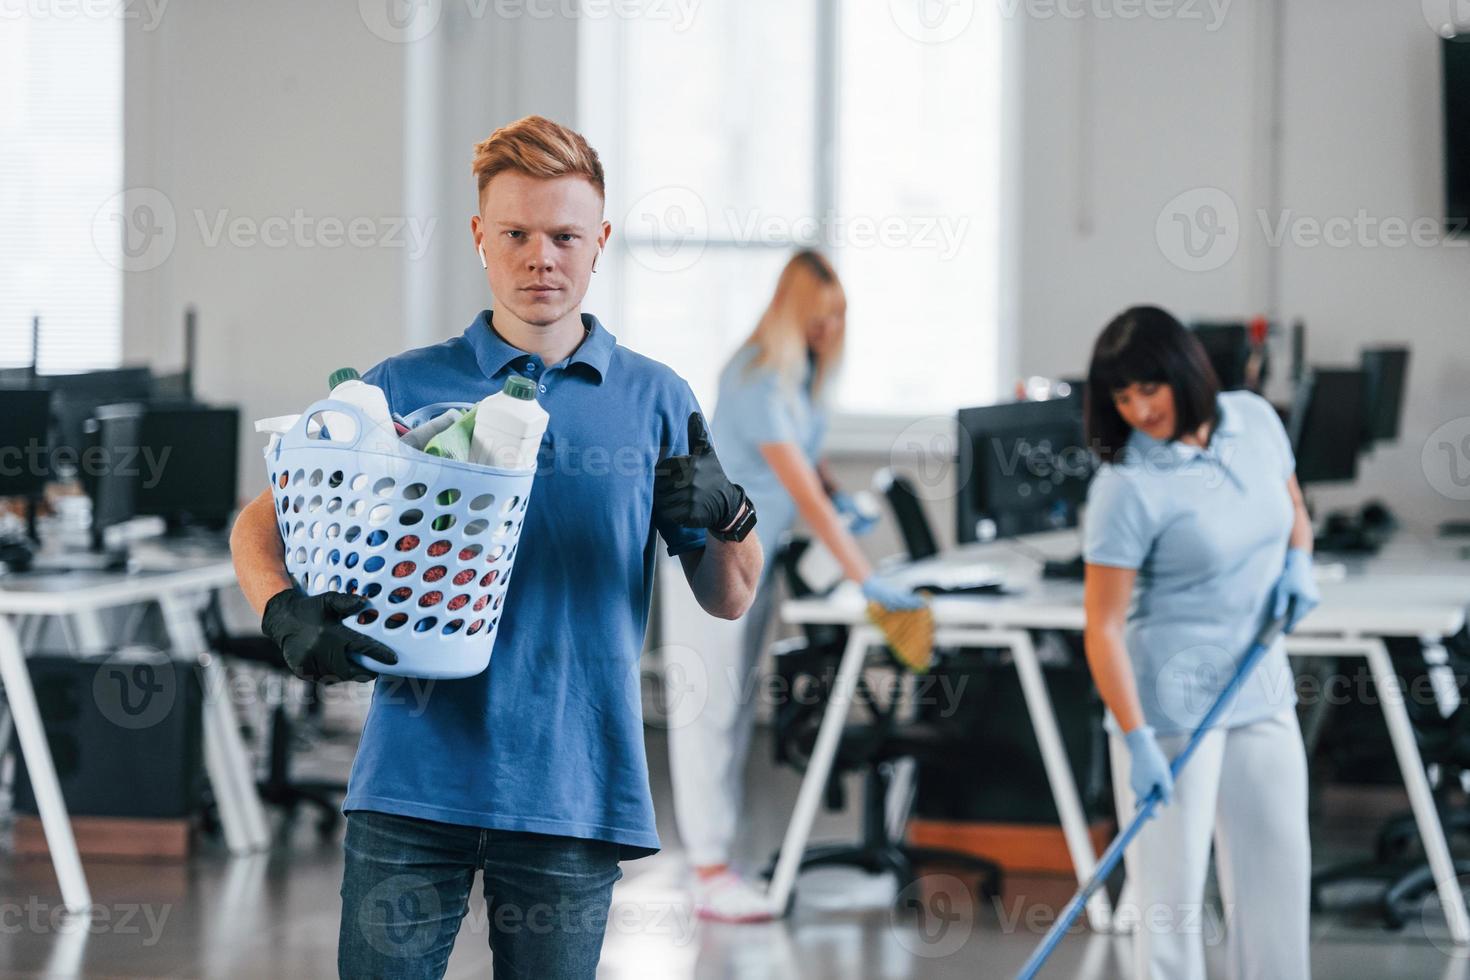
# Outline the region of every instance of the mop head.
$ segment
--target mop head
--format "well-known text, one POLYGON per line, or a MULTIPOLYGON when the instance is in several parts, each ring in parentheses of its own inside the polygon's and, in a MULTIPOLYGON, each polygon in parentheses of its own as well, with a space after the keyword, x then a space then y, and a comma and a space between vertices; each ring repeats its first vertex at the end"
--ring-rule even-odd
POLYGON ((900 663, 915 673, 926 673, 932 664, 934 647, 934 619, 932 610, 927 601, 930 594, 922 593, 927 603, 919 610, 891 610, 871 600, 866 609, 868 618, 882 631, 891 653, 900 663))

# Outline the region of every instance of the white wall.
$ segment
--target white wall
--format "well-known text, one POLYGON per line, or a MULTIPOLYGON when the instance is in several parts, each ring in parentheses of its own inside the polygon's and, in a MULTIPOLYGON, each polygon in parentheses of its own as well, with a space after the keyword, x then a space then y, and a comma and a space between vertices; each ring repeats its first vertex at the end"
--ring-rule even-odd
POLYGON ((248 428, 252 418, 295 411, 323 393, 327 372, 345 363, 364 369, 392 353, 459 333, 490 300, 467 234, 475 204, 470 148, 497 126, 530 112, 575 118, 575 24, 526 18, 502 21, 469 13, 493 5, 445 4, 433 31, 409 44, 385 40, 367 27, 359 4, 309 4, 264 0, 250 4, 169 4, 154 30, 132 21, 126 30, 126 186, 157 188, 173 206, 178 239, 167 259, 153 269, 125 273, 125 358, 173 371, 183 361, 181 320, 187 304, 198 306, 200 327, 197 389, 211 400, 242 405, 241 495, 252 496, 264 483, 259 437, 248 428), (303 237, 290 230, 286 247, 211 237, 220 214, 257 225, 275 216, 291 220, 298 210, 311 220, 303 237), (364 246, 321 247, 326 219, 373 221, 364 246), (422 249, 408 231, 394 232, 399 218, 429 232, 422 249))
MULTIPOLYGON (((1022 374, 1075 374, 1084 368, 1092 339, 1111 314, 1134 302, 1158 302, 1184 316, 1238 316, 1264 310, 1307 320, 1311 360, 1349 362, 1363 343, 1400 339, 1412 344, 1411 389, 1401 441, 1366 459, 1359 487, 1322 493, 1326 505, 1382 494, 1411 519, 1436 520, 1464 510, 1431 490, 1419 464, 1420 446, 1440 422, 1470 414, 1464 311, 1470 307, 1470 249, 1269 246, 1254 215, 1258 207, 1311 215, 1439 216, 1441 205, 1437 40, 1416 6, 1372 0, 1298 0, 1281 6, 1281 86, 1273 88, 1274 0, 1234 1, 1216 31, 1205 20, 1022 18, 1018 360, 1022 374), (1216 270, 1192 273, 1173 264, 1155 236, 1155 219, 1174 195, 1202 186, 1223 189, 1241 214, 1242 238, 1232 257, 1216 270), (1271 105, 1281 105, 1280 185, 1272 183, 1271 105)), ((304 5, 268 0, 250 5, 170 5, 154 32, 130 24, 127 57, 127 185, 160 188, 175 206, 179 235, 171 258, 155 270, 125 276, 125 350, 168 370, 182 358, 178 327, 185 304, 197 303, 201 314, 200 388, 215 399, 241 402, 246 418, 289 410, 318 393, 325 368, 345 360, 365 366, 401 348, 457 334, 488 298, 468 241, 470 145, 496 126, 531 111, 577 122, 577 25, 564 20, 475 18, 468 4, 445 3, 435 29, 414 44, 389 43, 366 29, 357 5, 304 5), (300 209, 315 217, 410 217, 436 223, 424 257, 409 262, 403 248, 273 248, 204 243, 193 211, 260 219, 300 209)), ((887 459, 887 449, 871 458, 844 458, 840 467, 854 483, 887 459)), ((257 486, 257 443, 244 435, 241 487, 257 486)), ((951 500, 941 489, 933 503, 934 523, 946 538, 952 529, 951 500)))
POLYGON ((325 387, 325 373, 342 362, 367 366, 399 347, 402 282, 400 248, 324 246, 314 233, 290 234, 281 248, 226 233, 211 242, 219 217, 260 226, 272 217, 292 220, 298 210, 313 221, 372 219, 377 238, 390 227, 383 219, 404 215, 401 139, 402 51, 365 30, 354 5, 301 4, 268 0, 250 4, 171 4, 151 33, 129 24, 126 53, 126 187, 155 187, 172 203, 177 239, 171 255, 154 270, 125 274, 125 349, 128 360, 145 360, 166 371, 182 363, 182 314, 188 303, 198 306, 200 329, 196 389, 211 400, 242 405, 241 487, 248 496, 264 486, 259 437, 248 429, 248 419, 294 410, 325 387))
MULTIPOLYGON (((1429 31, 1416 4, 1318 1, 1289 5, 1286 32, 1289 45, 1301 54, 1286 61, 1283 205, 1305 215, 1355 215, 1361 208, 1374 218, 1444 217, 1438 40, 1429 31)), ((1466 505, 1434 492, 1419 460, 1427 436, 1445 422, 1470 415, 1470 238, 1462 237, 1454 247, 1284 247, 1280 251, 1283 308, 1306 317, 1311 358, 1327 361, 1350 361, 1362 344, 1398 339, 1411 344, 1410 386, 1400 441, 1376 451, 1360 472, 1361 492, 1382 495, 1402 514, 1436 519, 1466 515, 1466 505)))
MULTIPOLYGON (((1092 340, 1109 317, 1133 302, 1156 302, 1183 316, 1241 316, 1269 310, 1307 322, 1309 361, 1324 364, 1354 362, 1361 344, 1404 341, 1413 347, 1402 438, 1363 460, 1358 486, 1320 492, 1322 505, 1345 505, 1379 494, 1403 516, 1424 524, 1464 512, 1464 505, 1433 492, 1419 462, 1424 439, 1442 422, 1470 414, 1470 348, 1465 329, 1470 300, 1470 248, 1270 246, 1255 212, 1279 213, 1270 193, 1271 3, 1233 3, 1217 32, 1183 20, 1078 23, 1058 18, 1027 21, 1021 363, 1024 374, 1072 374, 1084 369, 1092 340), (1238 207, 1242 239, 1232 258, 1218 269, 1193 273, 1172 265, 1155 237, 1155 219, 1174 195, 1201 186, 1224 190, 1238 207)), ((1279 209, 1323 219, 1366 212, 1376 217, 1443 216, 1438 42, 1416 4, 1388 4, 1375 0, 1297 0, 1283 5, 1279 209)))

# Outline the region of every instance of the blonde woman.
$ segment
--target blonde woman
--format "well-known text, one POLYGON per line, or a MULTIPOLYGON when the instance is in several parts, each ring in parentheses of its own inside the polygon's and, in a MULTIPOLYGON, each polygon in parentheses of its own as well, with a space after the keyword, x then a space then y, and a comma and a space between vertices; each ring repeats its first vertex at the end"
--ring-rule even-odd
POLYGON ((773 558, 799 514, 838 561, 847 577, 861 584, 865 595, 891 608, 917 608, 920 598, 877 578, 846 524, 847 499, 837 491, 820 460, 826 425, 825 400, 844 345, 846 297, 832 264, 815 250, 796 252, 781 272, 773 298, 747 341, 737 350, 721 374, 712 434, 729 479, 743 487, 760 515, 765 567, 754 605, 744 618, 733 623, 707 617, 693 640, 665 648, 671 678, 700 690, 684 692, 699 708, 670 726, 670 755, 677 825, 695 875, 695 905, 701 917, 730 922, 757 922, 774 916, 762 890, 738 875, 729 866, 741 798, 742 775, 756 708, 756 674, 771 607, 773 558))

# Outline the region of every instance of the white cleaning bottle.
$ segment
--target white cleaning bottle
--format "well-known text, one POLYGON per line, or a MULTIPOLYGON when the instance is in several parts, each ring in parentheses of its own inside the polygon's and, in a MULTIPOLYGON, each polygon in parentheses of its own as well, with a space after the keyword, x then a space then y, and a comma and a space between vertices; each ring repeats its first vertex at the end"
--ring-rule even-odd
POLYGON ((550 418, 535 398, 536 384, 523 376, 511 375, 501 391, 480 401, 475 412, 475 421, 471 444, 471 462, 503 468, 522 471, 535 468, 541 440, 550 418))
MULTIPOLYGON (((383 392, 380 388, 362 381, 357 371, 349 366, 333 371, 329 378, 330 398, 354 405, 364 417, 371 431, 363 435, 374 437, 375 441, 385 436, 396 444, 397 437, 390 410, 383 392)), ((328 411, 323 413, 325 425, 329 435, 336 434, 337 439, 346 437, 356 429, 355 424, 341 413, 328 411)))
POLYGON ((292 428, 300 418, 299 414, 254 420, 254 431, 268 433, 270 437, 266 449, 268 455, 274 452, 282 436, 292 428))

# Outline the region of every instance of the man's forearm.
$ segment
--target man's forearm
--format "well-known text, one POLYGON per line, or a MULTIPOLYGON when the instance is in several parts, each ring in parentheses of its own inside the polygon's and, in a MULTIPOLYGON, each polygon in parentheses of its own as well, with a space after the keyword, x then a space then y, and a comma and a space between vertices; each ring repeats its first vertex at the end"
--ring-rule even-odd
POLYGON ((230 549, 240 587, 250 605, 257 613, 263 615, 266 604, 271 597, 292 585, 284 567, 284 551, 276 521, 271 493, 267 490, 243 508, 237 518, 230 536, 230 549))
POLYGON ((710 535, 689 579, 692 591, 703 609, 715 616, 734 620, 745 614, 753 601, 763 566, 763 557, 757 531, 753 530, 742 542, 724 542, 710 535))

